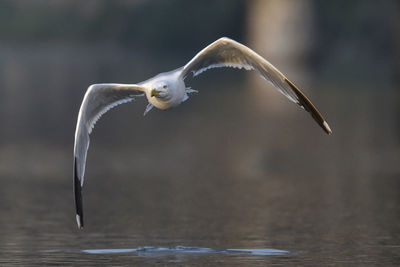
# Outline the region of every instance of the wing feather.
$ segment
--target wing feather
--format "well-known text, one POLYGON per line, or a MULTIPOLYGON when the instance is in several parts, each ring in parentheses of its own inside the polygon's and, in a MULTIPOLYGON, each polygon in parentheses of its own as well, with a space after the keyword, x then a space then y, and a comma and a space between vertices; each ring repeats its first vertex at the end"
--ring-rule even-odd
POLYGON ((79 112, 75 134, 74 155, 74 177, 73 181, 74 185, 74 190, 76 209, 76 216, 78 227, 83 229, 83 218, 82 195, 82 191, 87 153, 90 141, 89 136, 92 131, 95 124, 100 118, 105 113, 109 110, 118 105, 132 101, 135 97, 143 95, 145 88, 139 85, 121 84, 94 84, 89 87, 85 95, 79 112))
POLYGON ((331 130, 322 115, 306 96, 288 79, 276 68, 272 64, 249 48, 235 41, 225 37, 223 37, 212 43, 201 51, 183 67, 181 74, 182 77, 186 77, 191 71, 195 77, 196 76, 209 69, 214 68, 224 67, 243 68, 247 70, 255 70, 266 80, 270 82, 275 88, 289 99, 310 113, 314 119, 322 128, 326 133, 330 134, 331 130))

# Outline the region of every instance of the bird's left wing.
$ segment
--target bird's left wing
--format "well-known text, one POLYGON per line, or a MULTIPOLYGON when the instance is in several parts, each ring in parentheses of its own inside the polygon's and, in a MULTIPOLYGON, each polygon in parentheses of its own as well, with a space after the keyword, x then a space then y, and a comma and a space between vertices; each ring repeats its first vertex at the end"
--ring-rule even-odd
POLYGON ((135 97, 143 95, 145 91, 145 88, 139 85, 131 84, 94 84, 89 87, 85 95, 79 111, 75 135, 74 154, 74 177, 73 181, 74 185, 74 190, 76 209, 76 216, 78 227, 83 229, 83 218, 82 195, 82 191, 87 153, 89 145, 89 135, 98 119, 105 113, 112 108, 118 105, 132 101, 135 97))
POLYGON ((288 79, 277 69, 265 59, 249 48, 235 41, 225 37, 223 37, 214 42, 202 50, 182 68, 181 77, 185 77, 191 72, 195 76, 211 68, 228 67, 239 68, 243 68, 247 70, 255 70, 265 79, 273 84, 275 88, 293 102, 299 105, 311 114, 314 119, 322 128, 326 133, 330 134, 331 130, 326 121, 317 109, 305 95, 288 79))

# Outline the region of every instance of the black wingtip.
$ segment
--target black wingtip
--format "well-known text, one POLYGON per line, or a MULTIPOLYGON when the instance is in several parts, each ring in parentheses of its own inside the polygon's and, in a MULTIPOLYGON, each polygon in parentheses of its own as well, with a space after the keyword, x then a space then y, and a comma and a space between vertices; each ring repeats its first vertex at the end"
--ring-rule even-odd
POLYGON ((79 229, 83 229, 84 225, 83 217, 83 213, 82 194, 82 189, 80 180, 78 175, 77 168, 77 159, 75 156, 74 163, 74 194, 75 198, 76 214, 76 218, 77 224, 79 229))
POLYGON ((329 135, 333 132, 324 118, 314 105, 311 102, 292 82, 286 78, 285 79, 285 80, 295 93, 298 98, 299 101, 301 106, 305 108, 304 109, 310 113, 313 118, 328 135, 329 135))

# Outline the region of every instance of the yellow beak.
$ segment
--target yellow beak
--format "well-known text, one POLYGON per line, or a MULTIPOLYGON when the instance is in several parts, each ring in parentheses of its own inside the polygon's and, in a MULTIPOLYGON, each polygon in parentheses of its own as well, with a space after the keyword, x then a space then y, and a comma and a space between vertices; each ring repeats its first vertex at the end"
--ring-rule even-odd
POLYGON ((161 91, 157 91, 156 89, 153 89, 151 92, 151 97, 156 96, 158 96, 160 92, 161 91))

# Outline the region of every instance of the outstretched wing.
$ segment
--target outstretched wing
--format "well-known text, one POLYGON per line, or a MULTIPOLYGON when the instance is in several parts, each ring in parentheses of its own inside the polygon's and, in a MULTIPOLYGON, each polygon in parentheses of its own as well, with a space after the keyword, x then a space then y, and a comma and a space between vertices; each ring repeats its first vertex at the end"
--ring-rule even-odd
POLYGON ((323 129, 326 133, 331 134, 331 130, 326 121, 320 113, 307 97, 288 79, 277 69, 270 63, 251 49, 235 41, 225 37, 223 37, 212 43, 201 51, 190 61, 183 67, 181 75, 182 77, 186 77, 191 71, 195 77, 196 76, 205 71, 212 68, 224 67, 243 68, 247 70, 255 70, 265 79, 273 84, 277 90, 287 97, 288 99, 302 107, 311 114, 314 119, 323 129))
POLYGON ((82 189, 84 180, 84 176, 87 153, 89 145, 89 135, 98 119, 105 113, 112 108, 118 105, 132 101, 137 96, 143 95, 145 88, 139 85, 121 84, 94 84, 89 87, 85 95, 79 111, 75 135, 74 154, 74 190, 76 209, 76 216, 78 227, 83 228, 82 189))

